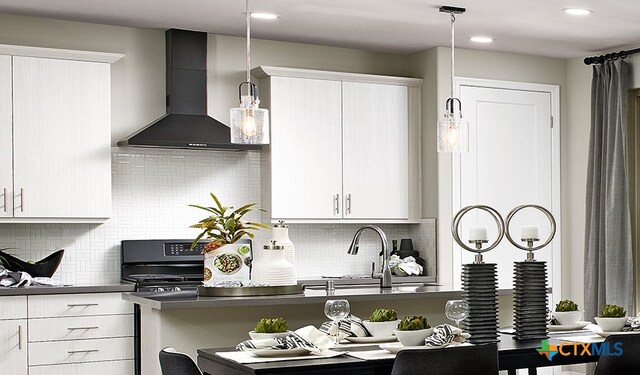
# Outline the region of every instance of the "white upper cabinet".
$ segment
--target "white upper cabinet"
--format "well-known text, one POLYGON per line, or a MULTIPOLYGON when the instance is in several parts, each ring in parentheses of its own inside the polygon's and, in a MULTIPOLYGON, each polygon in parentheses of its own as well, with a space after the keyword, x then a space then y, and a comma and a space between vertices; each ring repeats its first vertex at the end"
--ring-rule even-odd
POLYGON ((271 213, 274 218, 301 219, 311 218, 332 219, 341 217, 340 200, 342 193, 342 143, 341 88, 340 82, 333 81, 282 77, 274 77, 271 81, 271 97, 273 98, 271 108, 271 176, 272 198, 271 213))
POLYGON ((420 158, 420 79, 326 72, 286 68, 260 67, 253 72, 261 78, 260 84, 263 102, 271 111, 271 145, 264 151, 263 188, 263 204, 270 213, 272 221, 283 220, 290 222, 316 222, 400 223, 417 222, 421 219, 420 158))
POLYGON ((350 219, 408 219, 409 190, 408 137, 408 88, 404 86, 377 84, 342 82, 343 100, 343 184, 345 212, 344 217, 350 219))
MULTIPOLYGON (((66 222, 103 221, 111 215, 111 175, 110 146, 111 142, 110 63, 122 56, 110 54, 78 53, 78 59, 96 61, 78 61, 69 59, 73 51, 28 48, 23 50, 16 46, 16 53, 23 53, 28 56, 0 56, 0 199, 0 221, 19 222, 66 222), (39 53, 47 57, 33 57, 39 53), (64 59, 54 58, 60 54, 64 59)), ((0 50, 8 50, 11 46, 1 46, 0 50)))
POLYGON ((0 195, 0 217, 13 217, 13 204, 12 193, 13 189, 12 146, 12 115, 11 56, 0 55, 0 195))

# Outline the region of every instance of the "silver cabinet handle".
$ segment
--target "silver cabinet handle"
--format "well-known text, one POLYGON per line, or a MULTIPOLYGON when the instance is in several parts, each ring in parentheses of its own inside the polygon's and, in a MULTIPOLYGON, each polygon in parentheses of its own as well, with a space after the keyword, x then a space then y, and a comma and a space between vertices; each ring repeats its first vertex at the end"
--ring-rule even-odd
POLYGON ((92 326, 90 327, 72 327, 68 328, 68 331, 81 330, 91 330, 100 328, 97 326, 92 326))
POLYGON ((18 349, 21 350, 22 350, 22 330, 21 325, 18 325, 18 349))
POLYGON ((3 194, 4 208, 4 212, 7 212, 7 206, 8 202, 7 195, 7 188, 3 188, 3 194))
POLYGON ((340 194, 336 194, 334 198, 334 210, 335 214, 339 214, 340 213, 339 204, 339 200, 340 194))
POLYGON ((346 199, 347 207, 346 212, 347 210, 347 214, 351 214, 351 194, 348 194, 346 199))
POLYGON ((68 307, 86 307, 95 306, 99 306, 99 304, 97 303, 86 303, 82 304, 67 304, 68 307))
POLYGON ((20 190, 20 206, 21 212, 24 212, 24 192, 22 187, 20 190))
POLYGON ((90 349, 86 350, 81 350, 67 351, 68 354, 87 353, 98 352, 100 351, 97 349, 90 349))

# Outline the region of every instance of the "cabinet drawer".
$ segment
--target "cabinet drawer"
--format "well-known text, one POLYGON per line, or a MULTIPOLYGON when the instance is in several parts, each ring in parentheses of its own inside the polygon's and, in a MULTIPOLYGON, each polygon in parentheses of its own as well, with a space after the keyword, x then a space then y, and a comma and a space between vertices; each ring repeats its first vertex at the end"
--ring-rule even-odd
POLYGON ((23 319, 27 317, 27 296, 13 296, 11 297, 0 297, 0 320, 7 319, 23 319))
POLYGON ((63 317, 72 316, 102 315, 121 314, 129 314, 133 313, 133 304, 123 301, 120 293, 105 293, 101 294, 75 294, 28 296, 28 307, 29 318, 63 317))
POLYGON ((86 362, 92 362, 110 360, 120 360, 133 359, 134 353, 134 348, 133 337, 127 338, 119 338, 99 339, 46 342, 29 343, 29 366, 86 362))
POLYGON ((52 341, 82 339, 124 337, 129 337, 133 336, 133 315, 129 314, 127 315, 93 316, 81 317, 53 318, 43 318, 29 319, 29 342, 52 341))
POLYGON ((89 374, 94 375, 132 375, 134 372, 134 364, 133 360, 126 360, 122 361, 115 361, 69 364, 42 366, 30 366, 29 371, 30 375, 85 375, 89 374))

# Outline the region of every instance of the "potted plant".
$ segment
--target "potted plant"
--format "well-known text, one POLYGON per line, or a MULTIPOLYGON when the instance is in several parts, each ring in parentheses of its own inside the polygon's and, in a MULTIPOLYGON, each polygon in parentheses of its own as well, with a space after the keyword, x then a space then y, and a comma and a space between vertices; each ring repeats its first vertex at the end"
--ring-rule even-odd
POLYGON ((404 316, 398 325, 397 328, 394 332, 396 336, 403 346, 420 346, 425 344, 425 339, 434 332, 428 323, 426 318, 422 316, 404 316))
POLYGON ((594 317, 597 323, 604 332, 617 332, 622 331, 627 321, 626 312, 622 306, 613 305, 605 304, 602 308, 599 317, 594 317))
POLYGON ((397 327, 399 322, 396 311, 392 309, 379 308, 373 311, 369 320, 363 320, 363 324, 372 336, 381 337, 389 337, 393 335, 393 330, 397 327))
POLYGON ((562 300, 556 305, 555 310, 552 314, 555 319, 557 320, 560 325, 576 325, 582 316, 582 311, 578 311, 578 305, 571 300, 562 300))
POLYGON ((192 243, 191 249, 204 237, 212 241, 203 247, 204 258, 204 286, 242 286, 248 282, 249 276, 248 258, 250 255, 249 248, 245 245, 236 242, 245 237, 254 238, 253 232, 262 228, 270 228, 266 225, 258 222, 242 221, 243 217, 254 210, 255 203, 247 204, 234 210, 233 207, 224 207, 214 193, 210 193, 211 197, 215 203, 215 206, 209 207, 194 205, 189 206, 205 210, 211 214, 190 227, 203 230, 192 243))
POLYGON ((254 330, 249 332, 249 336, 253 339, 280 338, 285 337, 292 332, 288 330, 286 321, 282 318, 263 318, 258 321, 254 330))

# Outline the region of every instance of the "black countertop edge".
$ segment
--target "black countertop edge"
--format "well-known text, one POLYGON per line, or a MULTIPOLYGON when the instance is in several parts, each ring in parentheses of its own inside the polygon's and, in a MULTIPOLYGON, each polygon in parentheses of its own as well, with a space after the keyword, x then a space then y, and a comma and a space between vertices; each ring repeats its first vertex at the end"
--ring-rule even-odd
POLYGON ((93 285, 63 286, 34 286, 18 288, 4 287, 0 287, 0 297, 7 296, 41 295, 64 294, 97 293, 133 292, 135 289, 133 284, 121 283, 113 283, 115 284, 93 285))
MULTIPOLYGON (((438 285, 436 286, 406 287, 400 286, 384 290, 372 287, 336 289, 334 293, 328 293, 324 290, 306 290, 304 294, 292 295, 268 296, 224 297, 198 297, 195 291, 189 292, 167 292, 159 294, 150 292, 124 293, 123 299, 141 306, 157 310, 198 309, 229 307, 247 307, 283 305, 320 304, 331 298, 345 298, 352 301, 401 300, 424 299, 442 299, 461 298, 461 290, 454 290, 451 286, 438 285)), ((498 289, 498 296, 514 294, 512 289, 498 289)))

